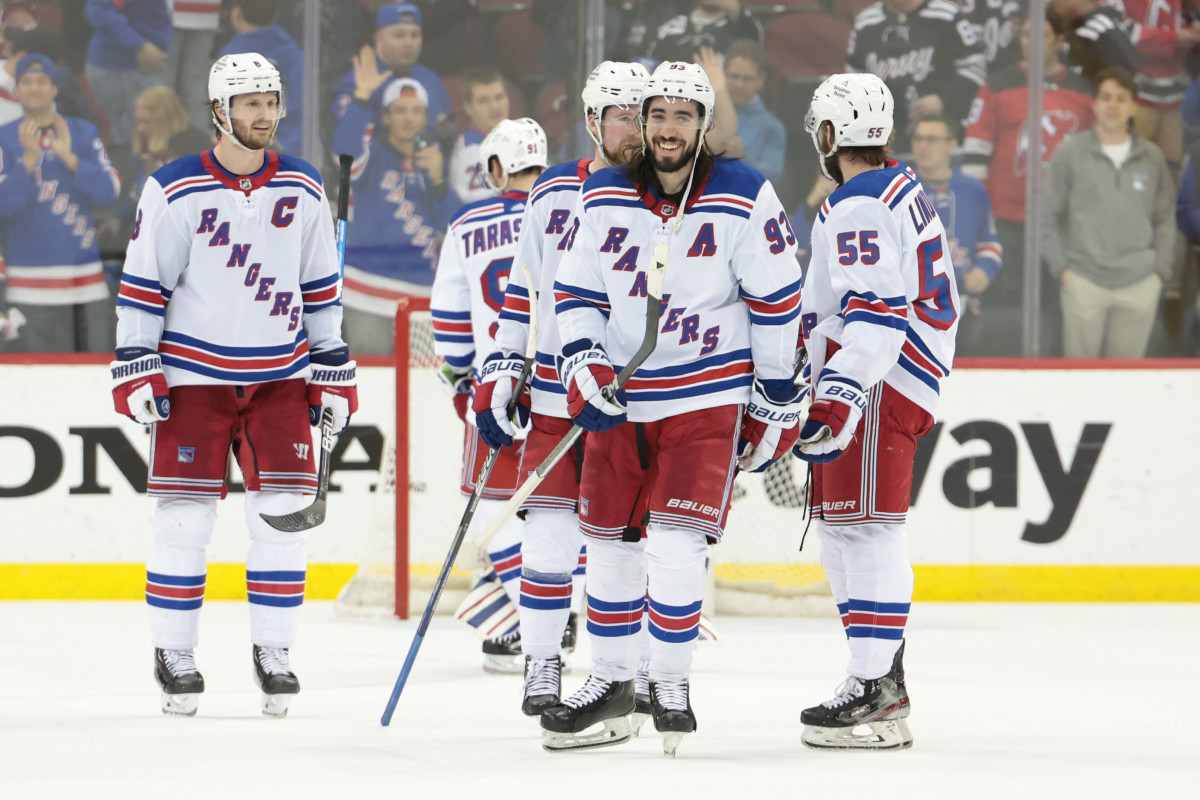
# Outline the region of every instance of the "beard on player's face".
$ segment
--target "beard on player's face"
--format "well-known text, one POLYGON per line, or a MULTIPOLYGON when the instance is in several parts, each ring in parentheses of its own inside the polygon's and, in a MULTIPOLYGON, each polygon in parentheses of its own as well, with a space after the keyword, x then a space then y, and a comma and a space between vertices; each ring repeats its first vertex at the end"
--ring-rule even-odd
POLYGON ((276 123, 274 121, 264 120, 245 121, 235 117, 231 120, 233 135, 246 147, 253 150, 265 149, 270 143, 273 137, 276 123))
POLYGON ((677 132, 666 135, 656 133, 649 136, 649 153, 655 170, 664 173, 671 173, 679 171, 689 165, 695 157, 697 146, 698 136, 689 144, 677 132))

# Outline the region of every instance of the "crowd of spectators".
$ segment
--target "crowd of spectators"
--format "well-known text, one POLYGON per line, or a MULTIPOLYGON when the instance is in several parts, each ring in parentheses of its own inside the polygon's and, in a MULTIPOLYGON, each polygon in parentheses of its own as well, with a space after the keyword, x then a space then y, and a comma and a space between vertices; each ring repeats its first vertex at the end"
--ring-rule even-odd
MULTIPOLYGON (((1200 355, 1193 245, 1200 242, 1200 91, 1198 0, 1051 0, 1043 30, 1031 31, 1026 0, 605 0, 605 57, 654 65, 664 60, 694 61, 707 70, 717 94, 713 149, 744 160, 775 182, 802 236, 832 186, 819 176, 802 120, 812 89, 825 74, 846 70, 875 72, 887 82, 898 106, 893 154, 914 167, 950 233, 963 314, 958 353, 967 356, 1014 356, 1022 354, 1026 227, 1039 226, 1040 355, 1093 356, 1200 355), (1034 126, 1027 122, 1030 36, 1043 36, 1043 119, 1034 126), (1026 217, 1026 156, 1035 145, 1042 155, 1044 192, 1040 220, 1026 217)), ((288 105, 273 146, 290 155, 313 151, 303 126, 305 94, 304 3, 275 0, 46 0, 3 3, 0 9, 0 352, 104 352, 112 349, 112 293, 144 179, 169 160, 210 147, 213 133, 207 101, 207 69, 219 54, 257 51, 277 65, 284 80, 288 105)), ((593 64, 582 64, 583 2, 478 0, 322 0, 318 87, 321 169, 333 177, 336 153, 352 154, 353 213, 345 277, 346 333, 361 353, 388 352, 394 303, 403 295, 427 295, 446 225, 458 207, 492 194, 478 167, 479 144, 501 119, 537 117, 560 160, 584 155, 591 148, 578 118, 577 85, 593 64)))

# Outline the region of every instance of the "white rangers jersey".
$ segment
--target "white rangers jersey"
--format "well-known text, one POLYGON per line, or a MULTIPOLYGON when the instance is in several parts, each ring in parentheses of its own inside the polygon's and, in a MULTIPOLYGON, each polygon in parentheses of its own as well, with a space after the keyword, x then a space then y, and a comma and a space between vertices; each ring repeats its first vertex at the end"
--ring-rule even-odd
POLYGON ((494 339, 503 306, 528 196, 526 192, 509 191, 497 197, 466 204, 451 222, 444 241, 434 279, 430 303, 435 339, 435 353, 461 372, 472 368, 476 374, 484 359, 498 349, 494 339))
POLYGON ((890 158, 883 168, 862 173, 834 191, 821 207, 812 231, 812 259, 805 280, 802 308, 802 330, 808 350, 812 376, 818 377, 826 369, 851 378, 866 389, 883 380, 931 414, 935 413, 941 382, 951 369, 960 306, 946 230, 912 170, 890 158))
POLYGON ((263 168, 252 176, 236 176, 226 171, 209 151, 176 160, 156 171, 147 181, 139 203, 118 297, 117 347, 146 347, 160 352, 168 385, 247 384, 309 376, 309 351, 341 347, 341 289, 332 217, 318 171, 302 160, 268 151, 263 168))
POLYGON ((669 242, 670 250, 656 350, 625 386, 630 421, 653 421, 701 409, 748 402, 754 376, 767 380, 792 378, 797 348, 801 277, 791 225, 769 180, 740 161, 717 159, 708 175, 695 181, 678 234, 673 234, 675 206, 648 190, 639 192, 625 166, 599 170, 583 184, 579 231, 561 264, 555 286, 557 319, 564 344, 586 339, 603 345, 617 370, 636 353, 644 336, 646 312, 646 271, 657 243, 669 242))
POLYGON ((535 368, 531 377, 532 407, 536 413, 568 419, 566 392, 557 374, 556 360, 561 354, 561 342, 555 316, 554 282, 561 260, 580 225, 576 212, 580 189, 589 175, 590 158, 553 166, 544 172, 532 188, 522 225, 524 234, 519 241, 500 319, 496 342, 500 350, 507 354, 523 355, 526 347, 530 322, 530 293, 521 263, 529 266, 537 298, 538 338, 535 368))

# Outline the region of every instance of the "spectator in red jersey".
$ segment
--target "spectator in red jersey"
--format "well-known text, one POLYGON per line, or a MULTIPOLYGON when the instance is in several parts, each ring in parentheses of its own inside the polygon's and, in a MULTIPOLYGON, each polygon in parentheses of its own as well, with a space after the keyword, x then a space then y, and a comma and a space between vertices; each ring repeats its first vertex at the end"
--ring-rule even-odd
MULTIPOLYGON (((1026 157, 1031 143, 1027 124, 1029 25, 1026 21, 1021 32, 1022 61, 991 75, 972 105, 964 147, 963 173, 984 182, 992 199, 998 233, 1006 265, 988 291, 987 313, 991 329, 1006 332, 996 346, 995 355, 1018 355, 1021 351, 1021 322, 1025 274, 1024 261, 1026 157)), ((1064 66, 1059 57, 1070 28, 1067 20, 1050 10, 1044 24, 1043 115, 1040 133, 1041 161, 1045 166, 1061 141, 1092 126, 1094 117, 1090 83, 1077 71, 1064 66)), ((1042 355, 1055 351, 1060 326, 1056 286, 1045 280, 1042 296, 1042 355)))

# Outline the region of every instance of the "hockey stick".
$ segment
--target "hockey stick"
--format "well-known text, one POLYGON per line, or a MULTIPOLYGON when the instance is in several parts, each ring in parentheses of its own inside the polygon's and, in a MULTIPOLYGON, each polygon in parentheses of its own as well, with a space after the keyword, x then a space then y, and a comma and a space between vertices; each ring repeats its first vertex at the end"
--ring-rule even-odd
MULTIPOLYGON (((622 369, 612 384, 603 390, 607 399, 613 398, 633 374, 649 357, 657 346, 658 325, 662 311, 661 300, 669 251, 668 243, 662 242, 655 246, 652 255, 652 265, 647 274, 647 302, 646 323, 643 341, 634 355, 622 369)), ((482 533, 475 538, 472 545, 482 553, 498 532, 517 511, 577 440, 584 430, 574 424, 569 432, 530 475, 482 533)))
MULTIPOLYGON (((333 432, 333 410, 327 407, 323 412, 319 425, 321 434, 320 444, 321 448, 318 472, 318 488, 314 502, 302 510, 282 515, 271 515, 260 512, 260 517, 275 529, 286 532, 299 532, 321 525, 325 519, 331 460, 331 453, 337 438, 333 432)), ((344 273, 348 218, 348 210, 352 157, 343 153, 339 158, 339 191, 336 230, 338 269, 338 278, 340 283, 344 273)))
MULTIPOLYGON (((389 725, 447 581, 473 518, 477 506, 498 456, 499 449, 491 448, 486 457, 474 490, 471 494, 442 567, 409 648, 405 661, 397 678, 381 719, 381 726, 389 725)), ((533 369, 537 350, 537 306, 531 273, 527 264, 523 262, 522 266, 530 292, 530 329, 528 334, 522 370, 505 413, 512 419, 521 395, 533 369)))

